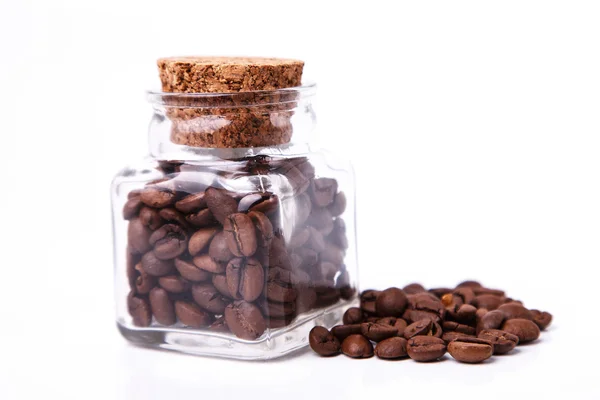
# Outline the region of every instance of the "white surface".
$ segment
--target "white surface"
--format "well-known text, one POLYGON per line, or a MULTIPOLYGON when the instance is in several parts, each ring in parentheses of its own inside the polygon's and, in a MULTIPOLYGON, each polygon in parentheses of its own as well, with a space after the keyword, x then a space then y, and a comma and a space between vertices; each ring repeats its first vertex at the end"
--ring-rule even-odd
POLYGON ((393 2, 281 2, 115 1, 0 1, 0 114, 2 121, 2 217, 0 314, 0 399, 42 398, 85 399, 199 398, 210 393, 258 398, 280 394, 286 398, 362 398, 371 394, 461 397, 461 393, 486 393, 487 398, 522 398, 523 393, 584 399, 600 398, 597 302, 600 230, 599 150, 600 144, 600 3, 593 1, 452 1, 393 2), (150 109, 143 96, 144 89, 159 86, 153 60, 161 56, 183 54, 240 54, 297 57, 307 60, 306 75, 320 83, 318 110, 325 145, 355 160, 358 180, 360 268, 363 288, 420 281, 430 286, 452 284, 470 277, 504 289, 530 306, 552 311, 556 322, 539 345, 519 348, 519 355, 494 359, 490 365, 464 366, 449 360, 434 365, 339 358, 322 360, 310 353, 272 363, 245 363, 192 357, 128 347, 113 325, 111 232, 108 187, 112 175, 129 161, 144 156, 150 109))

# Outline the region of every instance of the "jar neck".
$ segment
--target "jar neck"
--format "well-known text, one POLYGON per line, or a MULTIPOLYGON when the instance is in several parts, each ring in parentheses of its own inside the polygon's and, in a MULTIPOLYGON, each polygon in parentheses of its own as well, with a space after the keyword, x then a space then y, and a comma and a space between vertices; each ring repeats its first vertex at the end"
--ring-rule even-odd
POLYGON ((221 158, 232 159, 258 155, 290 155, 308 152, 315 139, 314 134, 316 119, 311 100, 315 90, 314 86, 269 91, 212 94, 164 93, 150 93, 149 98, 154 110, 154 115, 149 127, 149 147, 151 157, 162 160, 197 160, 221 158))

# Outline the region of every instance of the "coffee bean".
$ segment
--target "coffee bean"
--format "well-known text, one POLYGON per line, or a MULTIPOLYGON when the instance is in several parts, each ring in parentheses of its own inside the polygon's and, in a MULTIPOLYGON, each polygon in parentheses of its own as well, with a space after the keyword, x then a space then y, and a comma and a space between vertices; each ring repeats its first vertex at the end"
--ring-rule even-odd
POLYGON ((225 220, 224 225, 224 231, 226 236, 229 249, 236 257, 249 257, 254 254, 257 248, 257 242, 254 224, 253 223, 250 217, 245 214, 237 213, 229 215, 225 220))
POLYGON ((375 355, 379 358, 389 360, 403 358, 408 356, 407 349, 407 340, 401 337, 391 337, 380 342, 376 345, 375 350, 375 355))
POLYGON ((266 328, 266 322, 259 309, 254 304, 243 301, 237 301, 230 304, 225 308, 224 312, 226 322, 229 328, 237 337, 248 340, 254 340, 261 336, 266 328))
POLYGON ((482 295, 477 295, 473 303, 476 307, 481 308, 485 308, 491 311, 496 310, 499 306, 503 304, 504 300, 503 298, 493 294, 480 294, 482 295))
POLYGON ((165 276, 158 278, 158 282, 160 286, 170 293, 174 293, 179 294, 188 291, 190 287, 190 283, 182 277, 174 275, 165 276))
POLYGON ((502 298, 504 298, 505 294, 505 292, 501 290, 496 289, 492 289, 483 287, 479 287, 479 288, 475 287, 474 289, 473 287, 473 291, 476 296, 483 295, 489 295, 496 296, 502 298))
POLYGON ((138 294, 148 294, 153 287, 156 286, 156 278, 152 276, 145 272, 143 268, 141 263, 137 263, 135 267, 135 271, 137 271, 138 275, 135 280, 135 292, 138 294))
POLYGON ((295 300, 297 296, 297 291, 293 285, 293 276, 290 271, 285 270, 281 268, 276 267, 274 268, 269 268, 267 279, 266 291, 266 295, 269 300, 277 302, 290 302, 295 300))
POLYGON ((337 182, 335 179, 325 178, 319 178, 312 181, 312 199, 315 206, 320 207, 326 207, 333 203, 334 198, 337 192, 337 182))
POLYGON ((246 215, 251 219, 255 226, 256 230, 256 235, 258 246, 263 247, 269 247, 273 238, 273 227, 268 217, 266 217, 263 213, 257 212, 250 212, 246 215))
POLYGON ((506 332, 518 336, 520 344, 536 340, 540 334, 540 330, 538 326, 532 321, 525 319, 516 318, 518 319, 512 319, 505 321, 501 329, 506 332))
POLYGON ((390 337, 396 336, 398 331, 395 327, 389 325, 369 322, 361 323, 361 331, 362 335, 366 337, 370 340, 377 342, 390 337))
POLYGON ((157 322, 166 326, 172 325, 176 323, 176 319, 174 306, 168 295, 167 291, 163 288, 155 287, 149 292, 149 301, 152 312, 157 322))
POLYGON ((186 221, 192 225, 198 227, 207 227, 215 225, 217 222, 212 213, 208 208, 206 208, 194 213, 191 213, 185 216, 186 221))
POLYGON ((180 258, 176 258, 174 262, 175 267, 182 277, 190 281, 197 282, 205 281, 211 278, 211 274, 207 271, 203 270, 197 267, 191 262, 180 258))
POLYGON ((194 284, 192 287, 191 293, 194 300, 199 306, 208 311, 215 314, 222 314, 226 306, 227 301, 217 290, 211 283, 201 283, 199 284, 194 284))
POLYGON ((214 261, 207 253, 202 255, 194 256, 193 261, 194 265, 199 268, 206 271, 217 274, 225 273, 225 264, 214 261))
POLYGON ((262 305, 263 315, 270 317, 286 317, 294 315, 296 311, 296 303, 292 302, 284 303, 279 303, 267 301, 264 301, 262 305))
POLYGON ((135 217, 138 213, 141 207, 142 207, 142 203, 139 197, 135 197, 130 199, 129 199, 125 204, 123 208, 123 219, 128 220, 129 220, 135 217))
POLYGON ((397 336, 403 336, 404 332, 408 325, 406 321, 401 318, 391 317, 386 317, 384 318, 378 318, 375 322, 386 325, 392 326, 396 328, 398 332, 397 331, 397 336))
POLYGON ((504 313, 498 310, 494 310, 486 313, 477 324, 476 331, 479 332, 483 330, 490 329, 499 329, 502 325, 505 319, 504 313))
POLYGON ((309 335, 309 344, 313 351, 322 356, 330 356, 339 354, 341 346, 339 340, 330 332, 325 328, 321 326, 316 326, 311 329, 309 335))
POLYGON ((472 289, 468 287, 464 287, 460 288, 457 288, 457 289, 453 291, 453 295, 459 296, 462 301, 462 305, 463 304, 473 305, 476 296, 472 289))
POLYGON ((224 190, 211 187, 205 190, 205 198, 208 208, 217 220, 222 224, 224 224, 225 220, 228 216, 237 212, 238 205, 236 200, 232 197, 224 190))
POLYGON ((533 320, 533 316, 531 312, 527 309, 521 305, 516 303, 507 303, 498 307, 498 310, 502 312, 505 316, 505 320, 520 318, 531 320, 533 320))
POLYGON ((334 326, 331 330, 332 334, 341 342, 346 338, 351 335, 357 334, 361 334, 362 331, 360 322, 355 324, 341 325, 334 326))
POLYGON ((444 321, 442 325, 444 331, 453 331, 463 333, 470 335, 475 335, 477 330, 473 327, 455 322, 453 321, 444 321))
POLYGON ((142 207, 139 213, 139 218, 143 225, 153 231, 159 228, 163 224, 163 220, 160 216, 158 211, 149 207, 142 207))
POLYGON ((234 258, 227 264, 226 271, 227 285, 232 296, 236 299, 242 299, 248 302, 251 302, 257 299, 263 291, 264 283, 264 273, 262 265, 256 260, 252 258, 234 258))
POLYGON ((133 325, 140 327, 146 327, 150 325, 152 320, 152 315, 150 307, 147 301, 143 298, 130 295, 127 302, 128 306, 128 310, 133 320, 133 325))
POLYGON ((413 323, 407 326, 404 331, 403 335, 407 340, 413 337, 422 335, 427 336, 442 337, 443 331, 439 324, 429 319, 425 319, 413 323))
POLYGON ((195 304, 183 301, 175 301, 175 313, 180 322, 187 326, 195 328, 199 328, 207 326, 211 323, 211 318, 209 314, 202 310, 195 304))
POLYGON ((376 311, 379 316, 390 316, 401 317, 408 303, 405 293, 399 288, 392 287, 385 290, 378 295, 376 301, 376 311))
POLYGON ((476 320, 478 324, 484 316, 489 312, 487 309, 483 308, 478 308, 476 312, 476 320))
POLYGON ((479 282, 471 280, 467 280, 460 283, 455 287, 460 288, 466 287, 470 288, 480 288, 483 286, 479 282))
POLYGON ((335 197, 333 203, 329 205, 328 209, 332 216, 337 217, 343 214, 346 209, 347 205, 347 200, 345 194, 342 192, 338 192, 335 197))
POLYGON ((212 227, 208 228, 200 229, 193 234, 190 238, 188 244, 188 250, 190 255, 194 256, 198 254, 204 250, 208 245, 217 232, 217 228, 212 227))
POLYGON ((222 316, 218 318, 207 328, 211 331, 222 333, 230 332, 229 331, 229 329, 226 323, 224 316, 222 316))
POLYGON ((446 343, 448 343, 454 340, 459 338, 470 337, 476 337, 473 335, 469 335, 464 333, 452 331, 448 331, 443 333, 442 338, 446 343))
POLYGON ((243 213, 248 211, 251 207, 263 200, 263 196, 259 193, 252 193, 245 196, 239 201, 238 205, 237 212, 243 213))
POLYGON ((279 199, 277 195, 272 195, 267 197, 250 207, 247 211, 254 212, 260 212, 264 214, 268 214, 273 212, 279 208, 279 199))
POLYGON ((455 315, 455 319, 459 322, 468 323, 474 322, 476 318, 477 308, 469 304, 464 304, 459 307, 455 315))
POLYGON ((477 338, 458 338, 448 344, 447 349, 451 356, 459 362, 470 363, 479 363, 486 360, 492 356, 494 347, 489 341, 477 338))
POLYGON ((533 318, 533 322, 537 324, 540 329, 541 330, 545 330, 551 323, 553 318, 551 314, 547 312, 541 312, 538 310, 530 310, 531 313, 533 318))
POLYGON ((363 336, 359 334, 353 334, 344 339, 341 346, 341 349, 344 354, 352 358, 369 358, 373 356, 373 347, 371 343, 368 339, 363 336))
POLYGON ((163 221, 177 225, 178 225, 188 230, 189 226, 183 214, 173 208, 164 208, 159 211, 159 216, 163 221))
POLYGON ((149 239, 152 233, 153 232, 149 229, 141 222, 139 218, 135 218, 130 221, 128 225, 128 246, 134 251, 139 254, 142 254, 150 250, 152 247, 149 242, 149 239))
POLYGON ((179 211, 185 214, 194 213, 199 211, 207 206, 204 192, 199 192, 201 193, 191 194, 176 202, 174 207, 179 211))
POLYGON ((177 225, 171 224, 166 224, 153 232, 149 239, 149 243, 154 247, 154 253, 156 257, 162 260, 169 260, 177 257, 187 250, 187 235, 183 229, 177 225))
POLYGON ((439 318, 443 319, 445 315, 445 311, 444 306, 442 302, 436 298, 431 300, 429 293, 421 293, 419 294, 411 296, 410 307, 418 311, 424 311, 436 314, 439 318))
POLYGON ((143 270, 150 275, 155 276, 164 276, 170 274, 173 270, 174 264, 173 260, 162 260, 156 257, 156 255, 151 251, 143 255, 141 261, 143 270))
POLYGON ((362 322, 363 322, 364 317, 363 313, 361 309, 357 307, 352 307, 348 309, 347 309, 343 316, 343 323, 347 325, 354 324, 358 324, 362 322))
POLYGON ((318 230, 324 235, 328 235, 332 231, 334 227, 331 213, 325 208, 313 208, 310 213, 307 219, 308 224, 318 230))
POLYGON ((226 275, 222 274, 212 274, 212 276, 211 281, 213 285, 217 290, 220 293, 224 296, 229 298, 233 298, 233 296, 229 290, 229 285, 228 287, 226 275))
POLYGON ((429 336, 416 336, 408 340, 407 345, 407 352, 410 358, 416 361, 423 362, 428 362, 437 360, 442 357, 443 357, 446 352, 446 343, 440 338, 429 336))
POLYGON ((478 334, 478 338, 486 340, 492 343, 494 347, 494 354, 498 355, 507 353, 514 349, 519 343, 519 339, 517 336, 501 330, 491 329, 487 329, 482 331, 478 334))
POLYGON ((443 321, 438 314, 426 311, 407 309, 402 316, 402 318, 411 323, 419 321, 423 319, 429 319, 439 324, 443 321))
POLYGON ((235 256, 230 252, 227 242, 226 234, 222 231, 219 231, 211 240, 208 252, 209 256, 214 260, 221 263, 226 263, 235 256))
MULTIPOLYGON (((136 269, 136 265, 139 263, 140 259, 139 255, 135 254, 130 248, 126 248, 126 274, 130 289, 134 289, 136 285, 136 281, 138 276, 138 272, 136 269)), ((141 269, 141 264, 140 267, 141 269)))
POLYGON ((156 208, 161 208, 166 207, 173 203, 176 197, 174 192, 167 188, 156 186, 148 187, 142 190, 140 197, 140 200, 145 204, 151 207, 156 208))
POLYGON ((322 252, 325 248, 325 241, 321 232, 312 227, 308 227, 309 236, 307 242, 303 245, 311 249, 312 249, 318 253, 322 252))
POLYGON ((415 294, 419 293, 426 292, 426 290, 421 284, 417 283, 411 283, 413 284, 406 285, 403 289, 404 293, 407 294, 415 294))
POLYGON ((316 292, 314 288, 306 287, 299 287, 297 291, 296 305, 296 309, 297 313, 301 313, 305 312, 314 308, 317 302, 317 296, 316 292))
POLYGON ((141 194, 142 190, 143 189, 134 189, 129 192, 128 191, 127 198, 128 200, 134 198, 139 198, 141 194))
POLYGON ((437 297, 440 298, 446 294, 450 293, 454 290, 447 288, 432 288, 434 289, 429 289, 428 292, 433 294, 437 297))

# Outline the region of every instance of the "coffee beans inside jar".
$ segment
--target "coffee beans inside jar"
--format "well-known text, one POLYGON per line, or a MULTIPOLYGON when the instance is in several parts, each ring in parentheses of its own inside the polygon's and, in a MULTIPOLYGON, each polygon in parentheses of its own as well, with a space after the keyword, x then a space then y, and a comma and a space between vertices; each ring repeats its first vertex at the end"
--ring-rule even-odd
POLYGON ((374 355, 385 360, 409 358, 419 362, 439 361, 447 352, 457 361, 465 363, 480 363, 495 355, 509 354, 517 345, 537 340, 543 330, 549 326, 552 320, 551 313, 526 309, 522 302, 506 297, 504 291, 484 287, 476 281, 464 281, 454 288, 435 288, 427 290, 419 284, 411 284, 401 289, 393 287, 382 291, 366 290, 360 294, 360 307, 348 308, 343 317, 343 324, 334 326, 330 331, 320 326, 313 328, 309 335, 310 346, 319 355, 333 356, 342 353, 352 358, 368 358, 374 355), (319 341, 315 338, 328 338, 319 341))
MULTIPOLYGON (((254 156, 230 161, 216 168, 198 163, 162 162, 157 169, 163 177, 148 183, 141 189, 131 191, 123 208, 123 218, 128 221, 127 274, 129 283, 128 308, 134 324, 139 327, 166 326, 231 333, 241 339, 256 340, 268 329, 285 327, 304 314, 352 298, 355 293, 351 277, 344 264, 348 241, 343 215, 346 205, 346 198, 336 179, 317 176, 311 162, 305 157, 254 156)), ((393 293, 388 306, 398 307, 393 293)))

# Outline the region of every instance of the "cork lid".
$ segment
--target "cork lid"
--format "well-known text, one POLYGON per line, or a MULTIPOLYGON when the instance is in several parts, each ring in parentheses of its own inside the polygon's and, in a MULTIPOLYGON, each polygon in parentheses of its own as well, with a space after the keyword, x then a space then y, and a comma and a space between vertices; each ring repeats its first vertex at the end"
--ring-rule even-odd
POLYGON ((157 61, 163 92, 192 93, 229 93, 255 91, 274 90, 300 86, 304 62, 299 60, 274 58, 250 57, 186 57, 174 57, 162 58, 157 61))

